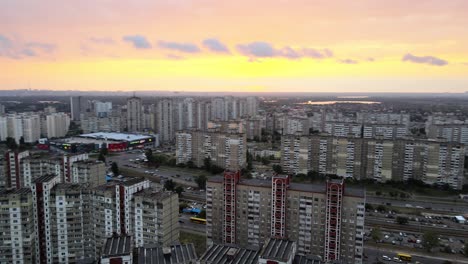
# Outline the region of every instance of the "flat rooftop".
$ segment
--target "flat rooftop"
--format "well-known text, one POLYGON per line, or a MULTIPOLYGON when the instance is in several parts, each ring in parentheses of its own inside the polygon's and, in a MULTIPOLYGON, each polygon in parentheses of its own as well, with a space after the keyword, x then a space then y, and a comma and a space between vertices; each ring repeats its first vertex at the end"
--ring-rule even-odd
POLYGON ((201 256, 200 260, 204 263, 229 264, 258 264, 259 252, 256 250, 252 250, 244 248, 240 248, 234 245, 217 245, 215 244, 208 248, 206 252, 201 256))
POLYGON ((285 239, 280 239, 270 238, 267 243, 263 248, 260 254, 261 258, 266 259, 272 260, 276 260, 280 262, 286 262, 292 258, 293 250, 295 246, 295 242, 285 239))
MULTIPOLYGON (((318 193, 326 193, 326 183, 318 184, 301 183, 297 183, 291 182, 289 185, 289 190, 318 193)), ((271 179, 242 179, 239 181, 239 185, 253 186, 260 187, 271 188, 272 184, 271 179)), ((361 188, 351 187, 347 187, 345 183, 345 188, 344 195, 347 196, 361 197, 365 197, 365 189, 361 188)), ((208 178, 208 182, 223 183, 223 176, 216 176, 208 178)))
POLYGON ((103 257, 108 257, 119 256, 128 255, 130 254, 132 249, 131 242, 131 236, 121 235, 123 236, 115 236, 108 238, 107 238, 102 254, 103 257))
POLYGON ((196 263, 197 257, 194 246, 193 244, 186 244, 184 245, 173 245, 169 247, 165 248, 161 247, 140 247, 138 250, 138 263, 168 264, 172 264, 176 263, 179 264, 183 264, 196 263), (168 250, 165 253, 164 250, 168 250))
POLYGON ((97 133, 82 134, 78 137, 84 138, 88 138, 104 140, 123 141, 131 141, 148 139, 153 137, 148 135, 136 134, 119 133, 111 132, 95 132, 97 133))

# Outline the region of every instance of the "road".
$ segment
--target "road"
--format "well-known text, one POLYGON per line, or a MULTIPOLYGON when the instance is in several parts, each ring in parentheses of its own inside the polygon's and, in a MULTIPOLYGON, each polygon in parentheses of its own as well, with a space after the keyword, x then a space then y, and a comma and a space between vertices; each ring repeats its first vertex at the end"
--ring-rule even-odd
POLYGON ((386 205, 390 204, 392 206, 399 207, 414 208, 418 206, 425 208, 430 208, 433 210, 448 212, 455 212, 464 213, 468 212, 468 203, 464 202, 451 203, 445 202, 428 201, 412 200, 400 200, 371 196, 366 196, 366 203, 377 205, 386 205))
POLYGON ((142 153, 132 153, 124 152, 122 153, 117 153, 113 156, 108 156, 107 161, 110 162, 116 162, 119 167, 147 174, 149 178, 164 179, 172 179, 175 183, 189 187, 197 187, 197 185, 194 181, 194 174, 182 169, 178 168, 170 168, 164 167, 156 169, 152 168, 148 168, 141 164, 137 164, 133 161, 129 161, 132 160, 141 159, 142 153))
MULTIPOLYGON (((368 258, 364 263, 376 263, 380 261, 387 264, 393 263, 391 264, 397 263, 392 261, 384 261, 382 258, 384 255, 392 258, 396 256, 399 251, 374 247, 365 246, 364 253, 368 258)), ((414 253, 411 253, 412 257, 412 263, 415 263, 417 261, 423 264, 442 264, 446 261, 449 260, 455 263, 468 263, 467 259, 461 256, 454 255, 453 258, 440 257, 440 256, 415 255, 414 253)), ((404 253, 406 252, 401 252, 404 253)))
POLYGON ((206 225, 194 223, 192 223, 189 218, 195 215, 187 214, 182 214, 180 218, 179 216, 180 229, 183 230, 188 230, 199 233, 205 235, 206 233, 206 225))

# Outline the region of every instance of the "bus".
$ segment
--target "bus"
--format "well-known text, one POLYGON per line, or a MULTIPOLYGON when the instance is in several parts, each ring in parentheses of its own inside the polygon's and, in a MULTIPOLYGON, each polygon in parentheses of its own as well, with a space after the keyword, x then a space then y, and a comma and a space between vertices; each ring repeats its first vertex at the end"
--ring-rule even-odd
POLYGON ((411 262, 412 258, 412 256, 408 254, 402 253, 398 253, 397 256, 400 260, 404 261, 411 262))
POLYGON ((207 220, 206 222, 206 219, 199 218, 195 217, 191 217, 190 220, 191 222, 201 224, 206 224, 207 220))

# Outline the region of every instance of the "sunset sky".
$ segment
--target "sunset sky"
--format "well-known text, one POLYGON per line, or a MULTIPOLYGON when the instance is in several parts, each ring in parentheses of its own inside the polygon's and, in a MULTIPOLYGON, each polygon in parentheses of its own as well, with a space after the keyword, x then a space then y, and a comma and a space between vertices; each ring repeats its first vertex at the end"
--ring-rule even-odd
POLYGON ((144 90, 277 92, 468 92, 468 0, 355 0, 351 1, 311 0, 237 0, 233 1, 191 0, 81 0, 77 1, 19 0, 0 0, 0 89, 32 89, 77 90, 144 90))

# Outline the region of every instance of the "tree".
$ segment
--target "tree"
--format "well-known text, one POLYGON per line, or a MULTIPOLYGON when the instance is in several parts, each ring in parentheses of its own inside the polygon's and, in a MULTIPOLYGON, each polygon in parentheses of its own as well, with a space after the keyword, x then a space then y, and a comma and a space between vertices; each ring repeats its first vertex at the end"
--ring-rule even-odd
POLYGON ((105 164, 106 160, 106 159, 103 153, 100 153, 98 157, 98 160, 104 162, 105 164))
POLYGON ((204 209, 202 209, 200 213, 199 213, 197 217, 199 218, 206 219, 206 210, 204 209))
POLYGON ((205 170, 209 171, 211 168, 211 159, 210 157, 206 157, 203 162, 204 166, 203 166, 205 170))
POLYGON ((20 146, 21 145, 25 145, 25 140, 23 136, 22 135, 19 141, 20 146))
POLYGON ((155 163, 155 156, 153 155, 153 151, 151 149, 147 149, 145 152, 145 156, 148 161, 148 163, 154 165, 155 163))
POLYGON ((373 242, 377 242, 381 241, 382 237, 382 233, 380 229, 381 228, 374 228, 371 232, 370 237, 371 235, 371 238, 375 241, 373 242))
POLYGON ((206 185, 207 177, 205 175, 201 175, 195 178, 195 182, 196 182, 200 190, 201 189, 203 190, 206 189, 206 185))
POLYGON ((467 256, 468 256, 468 242, 466 242, 464 246, 464 255, 467 256))
POLYGON ((179 210, 181 213, 183 209, 188 207, 188 203, 184 202, 180 202, 182 203, 179 203, 179 210))
POLYGON ((100 154, 104 155, 104 156, 108 155, 108 151, 107 147, 105 147, 103 146, 100 150, 100 154))
POLYGON ((189 160, 186 164, 188 168, 195 168, 194 162, 191 160, 189 160))
POLYGON ((438 245, 438 234, 433 231, 426 231, 423 235, 422 242, 422 246, 429 252, 431 252, 432 248, 433 248, 438 245))
POLYGON ((10 137, 7 137, 6 140, 6 144, 9 149, 14 150, 18 148, 18 146, 14 138, 10 137))
POLYGON ((175 189, 175 192, 180 196, 183 191, 184 193, 184 188, 183 187, 179 185, 179 187, 178 185, 175 189))
POLYGON ((171 179, 167 180, 164 184, 164 188, 169 191, 174 191, 176 186, 176 184, 172 181, 174 180, 171 179))
POLYGON ((384 212, 387 211, 387 210, 386 206, 382 205, 378 205, 376 209, 377 210, 380 212, 384 212))
POLYGON ((224 171, 224 169, 216 165, 211 165, 210 172, 213 174, 218 174, 224 171))
POLYGON ((281 165, 275 164, 276 165, 272 165, 274 166, 272 167, 275 173, 280 174, 284 173, 283 172, 281 165))
POLYGON ((399 216, 396 218, 396 222, 401 225, 404 225, 408 223, 408 218, 403 216, 399 216))
POLYGON ((263 165, 267 165, 271 162, 270 161, 267 157, 263 157, 261 160, 261 161, 263 165))
POLYGON ((111 171, 113 172, 114 176, 118 176, 120 174, 118 166, 119 165, 115 162, 113 162, 111 166, 111 171))

